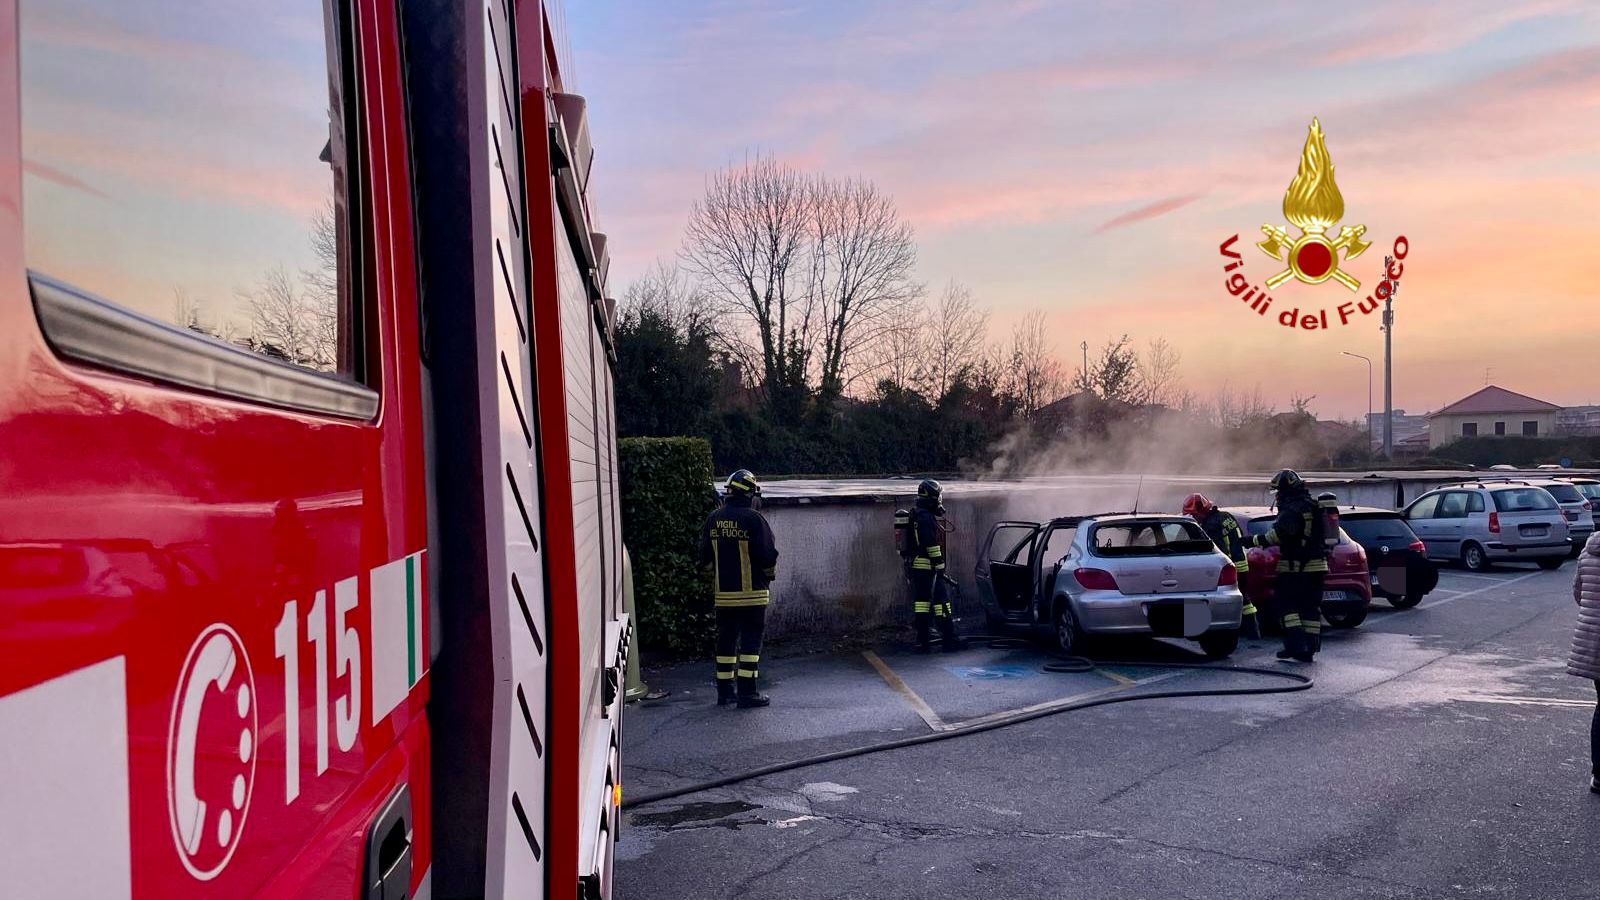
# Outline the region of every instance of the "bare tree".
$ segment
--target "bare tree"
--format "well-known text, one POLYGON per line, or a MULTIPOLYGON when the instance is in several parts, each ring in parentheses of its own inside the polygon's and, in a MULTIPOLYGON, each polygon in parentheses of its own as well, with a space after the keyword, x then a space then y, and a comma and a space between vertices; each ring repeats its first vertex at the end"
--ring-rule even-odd
POLYGON ((1017 402, 1019 415, 1028 419, 1041 408, 1059 397, 1063 382, 1061 364, 1055 357, 1045 314, 1037 310, 1027 314, 1013 329, 1013 338, 1010 350, 1011 388, 1017 402))
POLYGON ((673 328, 683 334, 698 333, 710 335, 714 333, 715 314, 709 297, 698 285, 689 281, 678 267, 664 260, 657 260, 647 271, 629 284, 622 300, 621 316, 638 315, 641 311, 648 310, 658 315, 673 328))
POLYGON ((1230 428, 1238 428, 1267 417, 1273 414, 1273 407, 1265 401, 1261 394, 1259 385, 1255 386, 1249 394, 1243 394, 1235 391, 1225 383, 1218 391, 1215 401, 1216 418, 1219 425, 1230 428))
POLYGON ((926 350, 928 388, 932 399, 936 401, 944 397, 959 378, 972 372, 981 361, 987 338, 988 312, 977 308, 969 288, 952 280, 946 286, 931 314, 930 325, 926 350))
POLYGON ((811 179, 769 157, 759 157, 709 176, 704 197, 691 207, 682 255, 687 269, 702 280, 717 309, 743 327, 727 329, 727 334, 745 360, 758 366, 769 401, 806 386, 813 318, 805 269, 813 191, 811 179))
POLYGON ((1151 340, 1138 364, 1140 402, 1146 404, 1158 404, 1177 407, 1181 392, 1178 385, 1178 370, 1182 355, 1163 337, 1151 340))
POLYGON ((260 352, 315 369, 332 370, 336 365, 337 339, 331 341, 327 340, 326 308, 310 291, 298 290, 286 267, 279 265, 268 270, 254 289, 238 291, 238 299, 251 313, 251 346, 260 352))
POLYGON ((912 226, 902 220, 892 200, 866 180, 818 178, 812 180, 810 204, 809 286, 822 339, 817 388, 826 402, 842 395, 852 375, 871 375, 871 366, 858 366, 855 373, 850 372, 853 353, 885 332, 902 328, 903 309, 920 295, 922 287, 910 278, 916 255, 912 226))
POLYGON ((878 331, 871 342, 855 350, 856 360, 852 365, 859 372, 870 372, 875 378, 874 384, 889 383, 900 389, 922 391, 929 381, 930 364, 927 358, 927 349, 931 342, 934 327, 929 310, 922 303, 911 303, 902 308, 894 320, 878 331))

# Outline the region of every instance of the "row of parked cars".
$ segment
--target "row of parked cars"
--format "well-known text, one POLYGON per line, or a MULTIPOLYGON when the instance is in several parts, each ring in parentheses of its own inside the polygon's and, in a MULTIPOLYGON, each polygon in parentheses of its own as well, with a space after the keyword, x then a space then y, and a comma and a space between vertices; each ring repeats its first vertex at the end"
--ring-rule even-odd
MULTIPOLYGON (((1046 522, 1008 521, 995 524, 980 548, 975 576, 989 627, 1000 630, 1049 629, 1061 651, 1076 654, 1095 636, 1150 635, 1193 639, 1210 658, 1226 657, 1237 647, 1245 599, 1256 605, 1262 625, 1269 628, 1281 618, 1272 593, 1278 548, 1250 548, 1243 578, 1192 519, 1178 514, 1117 513, 1060 517, 1046 522)), ((1503 561, 1529 562, 1554 570, 1579 551, 1600 522, 1600 478, 1506 479, 1466 482, 1430 490, 1401 510, 1351 506, 1338 508, 1338 542, 1331 552, 1322 605, 1324 619, 1334 628, 1353 628, 1362 622, 1375 595, 1399 609, 1414 607, 1438 585, 1437 563, 1457 563, 1477 572, 1503 561)), ((1269 530, 1277 512, 1269 507, 1226 507, 1249 536, 1269 530)))

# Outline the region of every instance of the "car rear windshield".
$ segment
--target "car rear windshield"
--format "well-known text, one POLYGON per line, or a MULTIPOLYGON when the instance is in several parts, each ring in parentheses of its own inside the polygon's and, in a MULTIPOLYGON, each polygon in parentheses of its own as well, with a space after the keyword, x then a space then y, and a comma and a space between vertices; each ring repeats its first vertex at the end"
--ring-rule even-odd
POLYGON ((1373 543, 1386 540, 1411 542, 1417 538, 1402 517, 1389 517, 1341 518, 1341 526, 1355 541, 1362 543, 1373 543))
POLYGON ((1544 487, 1559 503, 1581 503, 1584 498, 1582 494, 1575 486, 1568 484, 1552 484, 1544 487))
POLYGON ((1600 499, 1600 484, 1590 484, 1586 483, 1576 485, 1582 494, 1591 500, 1600 499))
POLYGON ((1529 487, 1494 490, 1492 494, 1497 510, 1501 512, 1515 512, 1557 509, 1557 505, 1549 493, 1541 488, 1529 487))
POLYGON ((1214 545, 1199 526, 1191 522, 1166 521, 1124 522, 1096 525, 1090 533, 1089 540, 1095 554, 1101 556, 1150 556, 1183 553, 1208 553, 1214 551, 1214 545))

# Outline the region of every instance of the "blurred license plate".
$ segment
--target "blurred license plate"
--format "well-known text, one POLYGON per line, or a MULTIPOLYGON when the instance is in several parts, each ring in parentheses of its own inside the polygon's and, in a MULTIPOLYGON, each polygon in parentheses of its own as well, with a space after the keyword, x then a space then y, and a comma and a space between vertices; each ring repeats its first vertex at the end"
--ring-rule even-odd
POLYGON ((1523 536, 1533 537, 1538 536, 1545 536, 1548 532, 1548 525, 1521 525, 1519 528, 1519 534, 1523 536))
POLYGON ((1146 606, 1146 615, 1153 634, 1158 636, 1179 637, 1195 637, 1203 633, 1209 628, 1211 617, 1208 601, 1197 598, 1160 600, 1146 606))
POLYGON ((1322 599, 1324 603, 1341 603, 1346 599, 1344 591, 1324 591, 1322 599))

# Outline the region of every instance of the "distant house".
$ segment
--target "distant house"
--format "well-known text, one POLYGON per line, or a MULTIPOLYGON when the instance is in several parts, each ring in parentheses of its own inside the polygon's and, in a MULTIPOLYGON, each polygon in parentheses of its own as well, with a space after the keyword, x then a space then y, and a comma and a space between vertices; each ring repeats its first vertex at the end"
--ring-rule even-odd
POLYGON ((1556 429, 1559 433, 1577 436, 1591 436, 1600 435, 1600 406, 1594 405, 1568 407, 1557 413, 1556 429))
MULTIPOLYGON (((1394 409, 1392 419, 1392 432, 1393 440, 1397 446, 1406 441, 1419 435, 1426 436, 1428 432, 1428 419, 1426 415, 1408 415, 1403 409, 1394 409)), ((1368 422, 1371 431, 1374 448, 1382 447, 1383 438, 1383 412, 1376 412, 1369 415, 1368 422)), ((1426 440, 1423 447, 1426 449, 1426 440)))
POLYGON ((1546 437, 1554 434, 1557 416, 1562 410, 1560 406, 1491 385, 1428 415, 1429 446, 1435 448, 1465 437, 1506 436, 1546 437))
POLYGON ((1426 456, 1430 448, 1430 437, 1426 431, 1422 431, 1403 439, 1396 439, 1394 446, 1394 458, 1404 460, 1414 459, 1426 456))

